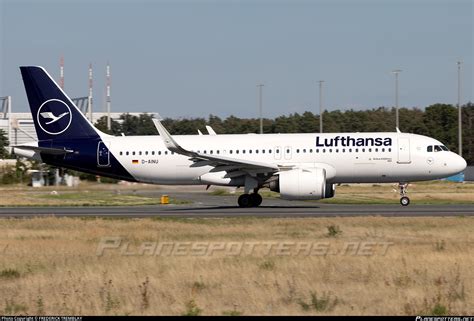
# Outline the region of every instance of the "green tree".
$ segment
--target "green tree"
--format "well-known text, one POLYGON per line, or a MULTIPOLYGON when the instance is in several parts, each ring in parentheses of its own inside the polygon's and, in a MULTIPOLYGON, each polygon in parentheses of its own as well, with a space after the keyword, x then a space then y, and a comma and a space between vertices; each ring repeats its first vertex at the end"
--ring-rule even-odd
POLYGON ((0 129, 0 159, 4 159, 12 157, 6 148, 7 147, 9 146, 9 143, 6 132, 4 130, 0 129))
POLYGON ((127 136, 144 135, 156 135, 157 131, 153 123, 152 118, 153 120, 153 115, 145 113, 138 116, 127 114, 129 113, 125 113, 120 116, 121 124, 121 132, 127 136))
POLYGON ((458 127, 457 120, 457 110, 454 106, 446 104, 435 104, 425 108, 424 118, 424 122, 427 132, 425 134, 439 140, 456 153, 458 148, 457 143, 457 131, 458 127))
POLYGON ((111 118, 111 130, 107 130, 107 116, 102 116, 104 117, 99 118, 95 124, 94 126, 101 131, 108 134, 112 135, 117 136, 121 135, 122 131, 122 130, 120 123, 111 118))
POLYGON ((466 160, 469 165, 474 165, 474 104, 470 102, 462 106, 462 127, 463 133, 462 137, 463 143, 463 156, 466 160))

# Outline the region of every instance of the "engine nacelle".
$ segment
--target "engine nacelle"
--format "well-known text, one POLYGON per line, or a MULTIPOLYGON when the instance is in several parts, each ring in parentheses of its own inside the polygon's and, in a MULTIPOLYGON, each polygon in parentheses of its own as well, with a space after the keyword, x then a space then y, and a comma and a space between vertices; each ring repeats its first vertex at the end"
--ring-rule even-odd
POLYGON ((334 194, 332 187, 332 185, 327 195, 326 189, 327 185, 331 185, 333 184, 326 184, 326 173, 325 169, 319 168, 311 168, 309 169, 297 169, 281 172, 279 175, 279 191, 282 199, 293 200, 316 200, 324 198, 327 196, 332 197, 334 194))

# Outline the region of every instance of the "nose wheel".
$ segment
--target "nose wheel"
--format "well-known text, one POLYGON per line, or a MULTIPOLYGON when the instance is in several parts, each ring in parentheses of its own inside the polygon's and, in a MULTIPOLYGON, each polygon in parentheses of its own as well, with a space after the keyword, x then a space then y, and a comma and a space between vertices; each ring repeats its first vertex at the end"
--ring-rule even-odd
POLYGON ((239 196, 238 201, 238 205, 241 207, 258 207, 262 202, 262 198, 260 194, 256 193, 251 193, 253 194, 243 194, 239 196))
POLYGON ((399 183, 400 195, 401 196, 400 200, 400 204, 403 206, 407 206, 410 204, 410 200, 407 195, 407 191, 408 183, 399 183))

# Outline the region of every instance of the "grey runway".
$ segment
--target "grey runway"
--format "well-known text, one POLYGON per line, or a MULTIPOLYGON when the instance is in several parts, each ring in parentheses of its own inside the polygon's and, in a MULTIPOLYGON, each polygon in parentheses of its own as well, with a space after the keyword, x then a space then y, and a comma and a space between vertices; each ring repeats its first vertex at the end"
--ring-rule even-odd
POLYGON ((0 218, 14 217, 28 218, 45 216, 70 217, 115 217, 119 218, 126 217, 132 218, 147 217, 173 217, 178 218, 201 217, 205 218, 214 217, 246 217, 250 216, 261 217, 306 217, 385 216, 393 217, 464 216, 474 216, 474 205, 412 205, 405 207, 398 205, 347 205, 325 204, 285 205, 269 205, 256 208, 240 208, 236 206, 210 206, 196 204, 190 205, 167 205, 120 207, 10 207, 0 208, 0 218))

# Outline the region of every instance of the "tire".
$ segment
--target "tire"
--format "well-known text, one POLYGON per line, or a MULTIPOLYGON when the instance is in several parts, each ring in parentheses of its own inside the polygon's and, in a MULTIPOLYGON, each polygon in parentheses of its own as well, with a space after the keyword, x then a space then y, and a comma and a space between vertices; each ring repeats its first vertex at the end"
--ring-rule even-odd
POLYGON ((242 194, 238 199, 238 205, 243 208, 247 207, 251 207, 252 205, 251 198, 249 194, 242 194))
POLYGON ((250 194, 251 203, 253 207, 257 207, 262 203, 262 199, 263 200, 261 195, 257 193, 254 193, 250 194))
POLYGON ((400 200, 400 204, 403 206, 408 206, 410 203, 410 199, 408 197, 404 196, 405 197, 401 197, 400 200))

